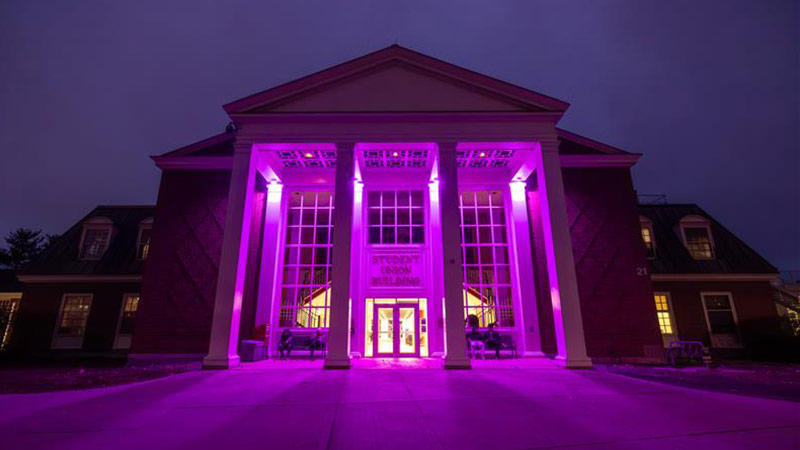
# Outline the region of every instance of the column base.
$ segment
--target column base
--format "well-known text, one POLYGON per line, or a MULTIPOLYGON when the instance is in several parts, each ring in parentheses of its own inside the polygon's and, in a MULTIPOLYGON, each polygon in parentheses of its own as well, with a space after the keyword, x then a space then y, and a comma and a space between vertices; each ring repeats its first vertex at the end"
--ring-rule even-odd
POLYGON ((240 365, 240 359, 238 355, 233 357, 219 359, 206 357, 203 360, 202 368, 205 370, 226 370, 240 365))
POLYGON ((444 362, 444 369, 449 370, 471 370, 471 361, 468 359, 449 359, 445 357, 444 362))
POLYGON ((561 356, 557 356, 555 359, 558 366, 568 369, 592 369, 593 365, 591 359, 587 358, 585 359, 581 359, 565 358, 561 356))
POLYGON ((351 368, 351 362, 349 358, 338 359, 326 358, 323 365, 323 369, 330 370, 347 370, 351 368))

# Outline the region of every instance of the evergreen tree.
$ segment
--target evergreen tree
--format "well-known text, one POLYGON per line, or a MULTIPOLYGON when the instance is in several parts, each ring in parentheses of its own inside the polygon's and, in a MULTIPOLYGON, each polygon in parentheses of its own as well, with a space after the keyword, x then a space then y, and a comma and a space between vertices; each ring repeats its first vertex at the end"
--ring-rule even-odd
POLYGON ((44 249, 54 241, 57 236, 51 235, 44 235, 41 230, 33 230, 24 228, 20 228, 15 231, 9 233, 5 240, 6 248, 0 248, 0 268, 10 269, 15 271, 19 269, 41 253, 44 249))

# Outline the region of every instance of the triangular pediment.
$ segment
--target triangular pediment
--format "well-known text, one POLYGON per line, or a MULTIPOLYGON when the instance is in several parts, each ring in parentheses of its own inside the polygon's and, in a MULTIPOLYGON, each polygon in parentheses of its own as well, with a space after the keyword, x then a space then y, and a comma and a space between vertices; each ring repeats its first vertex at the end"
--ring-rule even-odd
POLYGON ((385 49, 225 105, 226 111, 231 114, 294 113, 420 112, 563 112, 568 104, 541 94, 488 77, 398 46, 392 46, 385 49))

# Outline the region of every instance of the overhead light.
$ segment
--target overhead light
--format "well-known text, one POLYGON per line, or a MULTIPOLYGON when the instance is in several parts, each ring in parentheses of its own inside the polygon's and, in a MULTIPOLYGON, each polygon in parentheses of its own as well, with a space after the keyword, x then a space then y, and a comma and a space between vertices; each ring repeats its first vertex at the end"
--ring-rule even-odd
POLYGON ((481 157, 485 157, 486 155, 486 153, 484 152, 480 152, 479 156, 481 157))
POLYGON ((395 152, 392 153, 393 158, 394 157, 398 157, 399 155, 399 153, 395 151, 395 152))
POLYGON ((313 153, 309 152, 308 152, 303 155, 307 158, 312 158, 314 156, 313 153))

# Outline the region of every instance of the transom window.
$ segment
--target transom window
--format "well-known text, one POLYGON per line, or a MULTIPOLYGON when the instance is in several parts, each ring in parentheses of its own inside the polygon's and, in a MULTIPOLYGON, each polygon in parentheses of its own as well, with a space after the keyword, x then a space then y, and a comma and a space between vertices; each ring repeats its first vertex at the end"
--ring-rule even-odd
POLYGON ((333 194, 328 191, 297 191, 289 193, 287 217, 284 261, 281 296, 280 326, 306 328, 328 327, 332 257, 333 206, 333 194))
POLYGON ((79 259, 88 260, 93 260, 100 259, 108 246, 112 230, 112 222, 108 219, 101 217, 97 217, 84 222, 79 255, 79 259))
POLYGON ((81 294, 68 294, 64 297, 61 315, 56 335, 63 336, 79 337, 84 335, 92 299, 91 295, 81 294))
POLYGON ((134 322, 140 299, 139 294, 127 294, 124 299, 121 319, 120 323, 119 334, 129 335, 133 333, 134 322))
POLYGON ((657 293, 654 295, 659 327, 662 335, 667 335, 674 334, 674 329, 671 318, 670 311, 669 300, 667 294, 661 293, 657 293))
POLYGON ((502 327, 512 327, 514 323, 508 244, 506 230, 506 218, 503 194, 501 190, 464 190, 460 195, 461 238, 463 255, 463 290, 465 314, 469 321, 477 321, 478 325, 484 327, 494 323, 502 327))
POLYGON ((424 221, 424 198, 422 190, 414 190, 402 189, 400 190, 392 190, 368 191, 367 199, 369 234, 368 238, 369 244, 378 245, 398 245, 425 244, 424 221))

